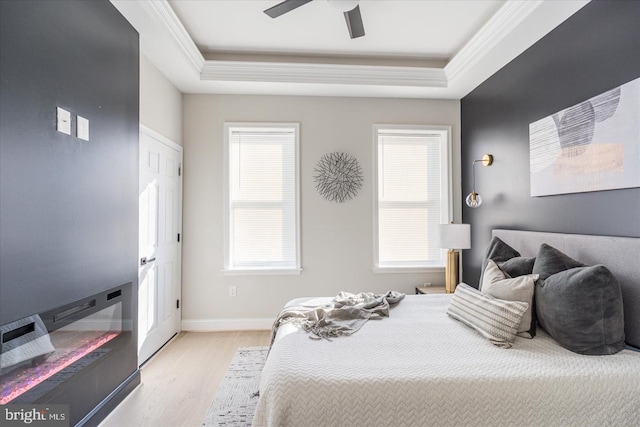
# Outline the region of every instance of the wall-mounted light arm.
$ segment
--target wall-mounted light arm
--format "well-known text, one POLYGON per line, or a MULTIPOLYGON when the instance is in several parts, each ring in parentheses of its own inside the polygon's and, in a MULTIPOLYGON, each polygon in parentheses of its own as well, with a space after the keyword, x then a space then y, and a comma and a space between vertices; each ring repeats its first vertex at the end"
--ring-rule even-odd
POLYGON ((485 166, 491 166, 493 162, 493 155, 489 154, 485 154, 481 159, 474 160, 472 163, 472 180, 473 184, 472 191, 466 198, 466 203, 469 207, 474 208, 479 207, 482 203, 482 197, 475 191, 476 187, 475 178, 475 163, 480 162, 485 166))

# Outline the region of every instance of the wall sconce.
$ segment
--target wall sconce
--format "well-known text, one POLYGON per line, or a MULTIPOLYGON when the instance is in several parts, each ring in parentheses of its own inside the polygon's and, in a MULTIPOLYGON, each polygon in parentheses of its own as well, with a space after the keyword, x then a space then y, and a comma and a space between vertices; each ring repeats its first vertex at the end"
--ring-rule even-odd
POLYGON ((476 187, 475 182, 475 164, 480 161, 485 166, 491 166, 493 162, 493 155, 489 154, 485 154, 482 159, 474 160, 472 164, 473 188, 472 192, 468 195, 466 199, 466 203, 469 207, 474 208, 481 206, 482 202, 482 197, 475 191, 476 187))
POLYGON ((453 293, 459 281, 459 252, 455 249, 467 249, 471 248, 470 230, 470 224, 457 224, 452 223, 448 224, 440 224, 438 228, 438 236, 437 243, 440 248, 448 249, 447 254, 445 277, 445 289, 446 293, 453 293))

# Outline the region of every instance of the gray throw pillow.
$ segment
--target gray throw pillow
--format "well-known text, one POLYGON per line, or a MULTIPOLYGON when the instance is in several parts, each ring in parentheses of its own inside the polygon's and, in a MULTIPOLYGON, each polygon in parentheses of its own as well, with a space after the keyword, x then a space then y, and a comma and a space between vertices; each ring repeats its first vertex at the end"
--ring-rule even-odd
POLYGON ((616 278, 605 266, 599 265, 588 267, 557 250, 547 245, 541 245, 532 271, 540 276, 535 288, 535 305, 538 322, 560 345, 574 352, 587 355, 603 355, 614 354, 625 348, 624 317, 621 288, 616 278))
POLYGON ((497 237, 494 236, 490 242, 485 253, 481 269, 481 275, 478 284, 479 289, 482 290, 483 276, 489 259, 490 259, 497 263, 503 262, 515 257, 519 257, 520 253, 497 237))
POLYGON ((550 276, 536 287, 535 294, 538 322, 560 345, 574 352, 589 355, 605 355, 617 353, 625 348, 624 319, 621 289, 617 280, 607 268, 601 265, 589 267, 577 267, 550 276))
POLYGON ((535 260, 535 257, 515 257, 502 262, 498 262, 497 264, 500 269, 511 277, 516 277, 525 275, 532 274, 535 260))
POLYGON ((585 264, 578 262, 550 245, 543 243, 540 247, 536 256, 532 272, 539 275, 541 281, 552 275, 565 270, 572 268, 585 266, 585 264))

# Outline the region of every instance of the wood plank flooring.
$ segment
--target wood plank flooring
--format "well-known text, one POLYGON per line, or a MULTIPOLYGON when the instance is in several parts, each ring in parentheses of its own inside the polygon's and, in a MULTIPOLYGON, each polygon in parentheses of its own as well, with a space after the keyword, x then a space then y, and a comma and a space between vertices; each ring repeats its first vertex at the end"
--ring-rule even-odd
POLYGON ((138 427, 142 426, 163 427, 195 427, 200 426, 233 357, 238 347, 255 346, 265 346, 269 344, 270 331, 240 331, 236 332, 183 332, 179 334, 144 365, 141 370, 142 382, 98 427, 138 427))

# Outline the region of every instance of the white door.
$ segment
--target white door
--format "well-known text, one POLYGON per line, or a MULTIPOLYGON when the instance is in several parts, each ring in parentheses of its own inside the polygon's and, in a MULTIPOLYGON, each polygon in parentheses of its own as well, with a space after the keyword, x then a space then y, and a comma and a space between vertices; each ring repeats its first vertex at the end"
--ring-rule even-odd
POLYGON ((181 172, 182 152, 181 147, 148 129, 141 126, 140 139, 139 221, 139 277, 138 300, 139 309, 138 324, 138 364, 142 364, 178 332, 180 328, 181 256, 180 240, 181 218, 181 172))

